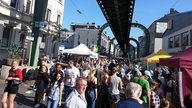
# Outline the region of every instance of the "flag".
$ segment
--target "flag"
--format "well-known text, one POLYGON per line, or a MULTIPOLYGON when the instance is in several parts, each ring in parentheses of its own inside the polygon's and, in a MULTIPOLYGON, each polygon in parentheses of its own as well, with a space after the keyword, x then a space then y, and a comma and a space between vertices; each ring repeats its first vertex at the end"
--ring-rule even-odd
POLYGON ((88 46, 88 41, 89 41, 87 37, 87 48, 88 46))
POLYGON ((92 50, 94 49, 94 41, 92 41, 91 51, 92 50))
POLYGON ((80 43, 80 35, 78 35, 78 46, 80 43))
POLYGON ((98 48, 97 45, 94 45, 93 52, 97 52, 96 53, 98 52, 98 48))

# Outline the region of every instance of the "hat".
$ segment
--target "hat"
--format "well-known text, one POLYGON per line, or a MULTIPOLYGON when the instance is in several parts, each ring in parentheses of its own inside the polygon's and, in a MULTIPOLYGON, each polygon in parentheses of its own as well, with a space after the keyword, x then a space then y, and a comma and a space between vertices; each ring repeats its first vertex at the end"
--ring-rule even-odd
POLYGON ((151 74, 149 71, 145 70, 144 73, 144 75, 148 75, 150 79, 152 79, 151 74))

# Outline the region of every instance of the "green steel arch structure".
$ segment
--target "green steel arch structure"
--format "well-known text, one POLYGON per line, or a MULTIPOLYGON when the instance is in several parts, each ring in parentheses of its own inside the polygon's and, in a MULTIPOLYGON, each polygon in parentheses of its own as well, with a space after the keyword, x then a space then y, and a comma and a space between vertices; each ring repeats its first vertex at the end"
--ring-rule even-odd
POLYGON ((113 55, 115 55, 115 50, 119 45, 117 43, 114 47, 114 48, 113 52, 114 50, 113 55))
MULTIPOLYGON (((139 58, 140 54, 140 45, 138 41, 134 38, 130 38, 130 40, 134 41, 137 45, 137 58, 139 58)), ((132 44, 131 46, 133 47, 132 44)), ((134 50, 134 52, 135 52, 135 51, 134 50)))
MULTIPOLYGON (((146 50, 145 55, 147 55, 149 54, 150 42, 150 36, 149 32, 147 28, 141 24, 137 23, 132 23, 132 25, 130 26, 140 28, 145 34, 146 39, 145 52, 146 50)), ((101 35, 104 29, 108 27, 109 25, 110 24, 106 23, 104 25, 103 24, 99 30, 98 35, 97 47, 98 45, 98 51, 100 54, 100 50, 101 46, 100 47, 101 43, 101 35)), ((137 45, 137 58, 139 58, 140 52, 140 46, 139 42, 135 39, 134 38, 130 38, 128 39, 134 41, 137 45)), ((109 50, 109 54, 110 56, 111 45, 114 41, 116 38, 115 37, 110 41, 109 50)))
POLYGON ((111 44, 114 42, 115 38, 115 37, 111 39, 109 45, 109 49, 108 53, 110 57, 110 55, 111 51, 110 53, 111 49, 111 44))
POLYGON ((147 28, 141 24, 137 23, 133 23, 132 22, 131 27, 135 27, 139 28, 144 31, 146 40, 145 45, 145 54, 143 55, 148 55, 149 54, 150 42, 150 34, 147 28))
MULTIPOLYGON (((140 52, 140 46, 139 42, 135 39, 134 38, 130 38, 130 40, 134 41, 137 45, 137 58, 139 58, 140 52)), ((114 42, 115 38, 116 37, 112 38, 109 44, 109 53, 108 51, 110 57, 111 44, 114 42)), ((133 47, 132 44, 131 47, 133 47)), ((134 52, 135 52, 135 51, 134 50, 134 52)))
POLYGON ((98 53, 100 53, 101 47, 101 37, 103 30, 109 26, 109 25, 110 24, 106 23, 100 27, 98 34, 97 44, 98 48, 98 53))

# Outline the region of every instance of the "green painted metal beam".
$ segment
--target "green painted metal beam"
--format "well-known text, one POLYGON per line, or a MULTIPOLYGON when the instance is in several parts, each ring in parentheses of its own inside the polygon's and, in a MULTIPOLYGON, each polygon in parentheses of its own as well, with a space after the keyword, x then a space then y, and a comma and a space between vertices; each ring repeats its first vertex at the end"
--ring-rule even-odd
POLYGON ((32 33, 33 35, 31 36, 34 36, 34 39, 32 47, 30 65, 33 66, 37 66, 38 58, 39 58, 40 48, 40 44, 42 39, 43 31, 39 28, 38 24, 40 21, 44 21, 45 17, 45 15, 47 7, 48 0, 35 0, 35 5, 34 12, 33 21, 35 21, 35 24, 32 29, 32 33))

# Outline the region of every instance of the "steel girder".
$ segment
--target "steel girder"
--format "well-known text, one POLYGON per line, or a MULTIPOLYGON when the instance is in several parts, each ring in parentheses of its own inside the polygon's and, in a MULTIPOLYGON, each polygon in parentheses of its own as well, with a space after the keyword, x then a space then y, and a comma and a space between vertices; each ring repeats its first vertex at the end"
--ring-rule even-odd
POLYGON ((122 51, 125 53, 129 52, 130 48, 129 40, 130 30, 132 21, 133 13, 134 8, 135 0, 97 0, 97 2, 105 17, 115 37, 116 38, 119 45, 122 51))

